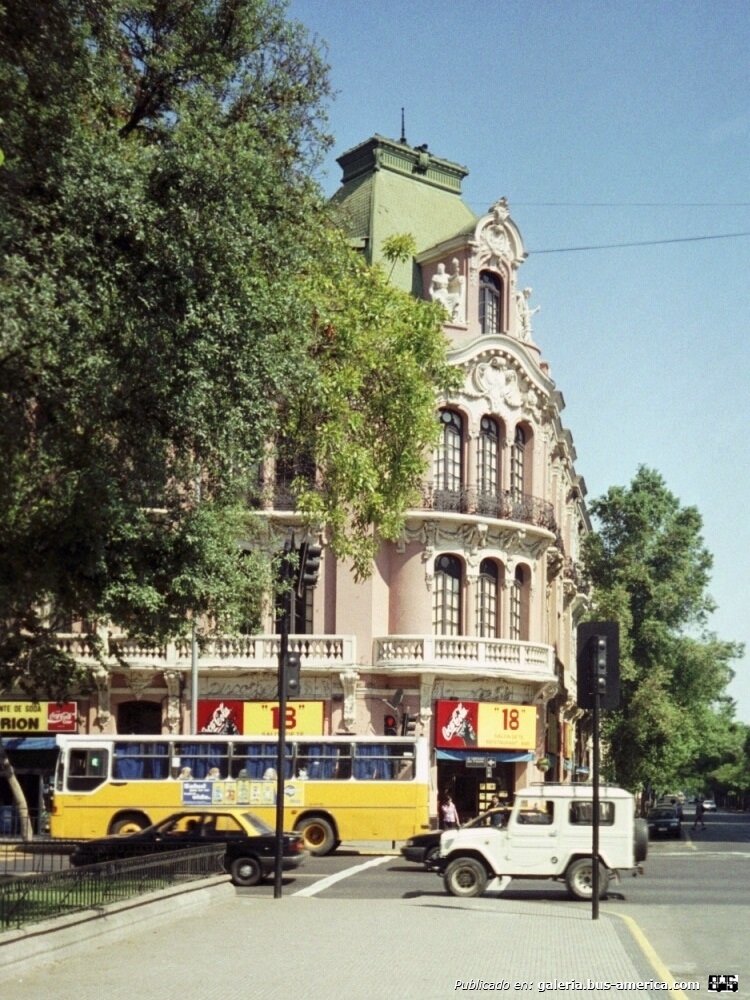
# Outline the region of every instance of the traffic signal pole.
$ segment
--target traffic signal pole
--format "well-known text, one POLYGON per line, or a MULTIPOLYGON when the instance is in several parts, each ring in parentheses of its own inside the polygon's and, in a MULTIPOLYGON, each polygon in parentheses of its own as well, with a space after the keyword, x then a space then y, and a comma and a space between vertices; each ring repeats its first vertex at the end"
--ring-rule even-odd
POLYGON ((287 693, 286 674, 288 643, 289 615, 286 611, 283 617, 282 631, 279 644, 278 677, 278 703, 279 709, 276 772, 276 809, 275 848, 276 852, 274 874, 274 898, 281 898, 282 892, 284 809, 285 758, 287 693))
POLYGON ((300 670, 300 653, 289 651, 289 634, 292 623, 296 621, 296 599, 304 599, 305 589, 317 586, 323 547, 307 542, 301 548, 296 569, 290 560, 292 549, 289 541, 284 548, 284 560, 282 564, 282 581, 291 584, 284 602, 279 641, 278 668, 278 737, 276 763, 276 810, 274 888, 274 898, 282 898, 283 851, 284 841, 285 765, 287 713, 287 697, 299 698, 301 685, 300 670))
MULTIPOLYGON (((599 916, 600 869, 599 854, 600 789, 599 785, 600 777, 600 711, 601 695, 596 677, 594 681, 593 708, 593 788, 592 847, 592 919, 597 920, 599 916)), ((592 670, 596 665, 592 664, 592 670)))

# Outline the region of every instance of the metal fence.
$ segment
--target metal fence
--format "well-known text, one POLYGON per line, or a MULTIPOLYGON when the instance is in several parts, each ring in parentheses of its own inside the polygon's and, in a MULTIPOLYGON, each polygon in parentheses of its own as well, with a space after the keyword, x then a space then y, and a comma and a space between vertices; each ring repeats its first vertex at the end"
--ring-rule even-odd
POLYGON ((39 874, 69 869, 69 857, 73 850, 82 841, 45 838, 36 838, 31 841, 24 841, 17 837, 0 839, 0 878, 4 877, 32 874, 39 874))
POLYGON ((224 873, 225 845, 217 844, 157 855, 126 859, 43 874, 29 874, 0 881, 0 929, 19 928, 24 925, 106 905, 150 892, 224 873))

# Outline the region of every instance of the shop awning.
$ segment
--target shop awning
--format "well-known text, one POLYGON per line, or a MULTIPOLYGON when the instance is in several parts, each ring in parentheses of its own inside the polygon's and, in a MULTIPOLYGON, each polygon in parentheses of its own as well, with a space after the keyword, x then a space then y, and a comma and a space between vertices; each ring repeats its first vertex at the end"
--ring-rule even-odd
POLYGON ((438 760, 461 762, 471 761, 481 767, 481 762, 488 763, 519 763, 533 761, 534 757, 534 751, 502 751, 462 749, 447 749, 437 748, 436 753, 438 760))
POLYGON ((58 747, 54 736, 46 736, 44 737, 15 737, 13 738, 3 737, 3 744, 6 749, 11 751, 22 750, 54 750, 58 747))

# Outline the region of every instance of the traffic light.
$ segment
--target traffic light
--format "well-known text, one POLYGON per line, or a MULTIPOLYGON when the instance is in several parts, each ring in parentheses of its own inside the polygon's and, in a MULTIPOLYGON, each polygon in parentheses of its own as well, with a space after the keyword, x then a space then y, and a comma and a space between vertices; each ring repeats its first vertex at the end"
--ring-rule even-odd
POLYGON ((397 736, 398 734, 397 720, 395 715, 389 714, 384 715, 384 735, 389 736, 397 736))
POLYGON ((285 668, 286 698, 293 699, 299 698, 300 692, 300 672, 301 666, 300 655, 295 652, 287 652, 285 659, 285 668))
POLYGON ((619 627, 617 621, 607 622, 586 622, 579 625, 577 631, 578 654, 577 659, 577 682, 578 688, 577 701, 580 708, 593 709, 596 692, 600 699, 600 708, 607 709, 615 708, 619 703, 619 627))
POLYGON ((402 729, 401 736, 415 736, 418 718, 416 715, 405 713, 402 719, 402 729))
POLYGON ((589 643, 592 659, 592 665, 595 688, 602 696, 606 695, 607 687, 607 637, 602 635, 597 635, 591 638, 589 643))
POLYGON ((299 567, 297 589, 297 596, 301 598, 306 588, 311 588, 317 585, 322 555, 322 546, 305 542, 302 547, 300 553, 299 567))

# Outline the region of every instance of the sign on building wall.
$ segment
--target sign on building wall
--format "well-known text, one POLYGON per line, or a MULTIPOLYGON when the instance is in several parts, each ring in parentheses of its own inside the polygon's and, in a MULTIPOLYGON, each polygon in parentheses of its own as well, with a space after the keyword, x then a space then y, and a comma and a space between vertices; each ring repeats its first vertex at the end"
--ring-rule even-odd
POLYGON ((1 701, 0 706, 0 734, 28 734, 66 732, 77 732, 77 702, 56 703, 52 702, 1 701))
POLYGON ((533 750, 536 744, 537 709, 533 706, 528 706, 509 703, 462 701, 437 701, 436 706, 436 747, 449 749, 470 748, 517 750, 533 750))
MULTIPOLYGON (((198 730, 202 734, 277 736, 279 728, 279 704, 274 701, 262 701, 254 702, 227 700, 217 701, 205 700, 198 703, 198 730)), ((286 707, 286 729, 289 735, 322 735, 324 724, 324 703, 320 701, 289 701, 286 707)))

